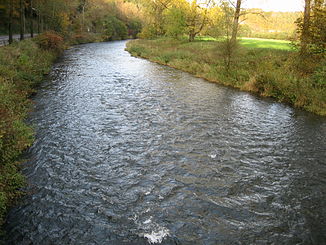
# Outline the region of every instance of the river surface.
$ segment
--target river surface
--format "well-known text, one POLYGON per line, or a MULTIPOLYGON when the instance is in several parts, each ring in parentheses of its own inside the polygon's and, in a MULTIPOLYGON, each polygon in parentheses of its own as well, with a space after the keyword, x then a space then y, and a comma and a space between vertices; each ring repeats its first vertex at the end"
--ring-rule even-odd
POLYGON ((125 41, 89 44, 72 47, 54 66, 51 73, 34 99, 36 107, 30 116, 30 121, 36 128, 35 142, 27 154, 28 160, 24 165, 24 171, 29 183, 27 190, 28 194, 20 204, 10 211, 6 228, 8 233, 6 244, 88 244, 188 244, 203 244, 207 245, 224 244, 326 244, 326 119, 267 99, 258 98, 250 94, 210 83, 186 73, 130 56, 125 50, 125 41))

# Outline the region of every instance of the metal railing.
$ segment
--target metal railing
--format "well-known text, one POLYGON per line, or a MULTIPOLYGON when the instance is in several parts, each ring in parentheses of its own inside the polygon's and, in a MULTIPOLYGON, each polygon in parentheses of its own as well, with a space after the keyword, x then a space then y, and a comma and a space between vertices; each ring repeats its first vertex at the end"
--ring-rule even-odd
MULTIPOLYGON (((5 36, 0 36, 0 46, 4 46, 9 44, 9 36, 7 35, 3 35, 5 36)), ((13 40, 18 41, 20 41, 20 35, 18 34, 14 35, 13 36, 13 40)), ((30 34, 25 34, 24 37, 24 39, 28 39, 32 37, 31 36, 30 34)), ((35 33, 34 36, 35 36, 39 35, 35 33)))

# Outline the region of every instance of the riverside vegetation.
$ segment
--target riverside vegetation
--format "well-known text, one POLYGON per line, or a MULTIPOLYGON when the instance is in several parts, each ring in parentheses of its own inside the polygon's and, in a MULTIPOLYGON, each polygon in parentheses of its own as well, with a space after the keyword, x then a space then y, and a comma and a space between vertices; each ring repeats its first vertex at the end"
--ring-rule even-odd
POLYGON ((60 52, 63 50, 64 44, 62 37, 54 33, 49 32, 38 36, 36 39, 17 42, 11 45, 0 48, 0 225, 4 220, 4 216, 7 208, 16 198, 22 194, 21 188, 25 183, 24 178, 19 171, 20 160, 19 157, 23 150, 30 146, 33 140, 33 131, 31 127, 26 124, 25 120, 28 112, 31 108, 31 104, 30 96, 34 93, 37 86, 42 80, 43 76, 49 72, 52 63, 60 52))
POLYGON ((55 60, 68 45, 100 41, 104 40, 100 35, 84 34, 75 34, 64 39, 61 35, 52 31, 48 31, 36 37, 36 38, 13 43, 12 45, 6 46, 0 48, 0 225, 3 225, 5 214, 7 209, 17 198, 23 194, 22 188, 25 184, 24 176, 20 173, 21 153, 33 143, 33 128, 25 122, 28 113, 31 109, 32 104, 31 97, 36 91, 37 87, 40 83, 45 75, 49 72, 52 64, 55 60))
POLYGON ((207 40, 201 38, 193 43, 186 40, 179 40, 168 38, 160 38, 155 40, 135 40, 128 42, 127 49, 132 55, 145 58, 155 62, 188 72, 212 82, 216 82, 243 90, 253 92, 262 96, 272 97, 279 101, 287 103, 321 115, 326 115, 326 61, 322 60, 318 63, 307 61, 303 72, 302 64, 295 62, 299 54, 294 51, 289 42, 283 41, 259 39, 243 39, 238 42, 238 46, 232 56, 230 61, 228 61, 227 47, 227 42, 221 40, 217 41, 211 39, 207 40), (231 61, 230 65, 225 64, 231 61))
POLYGON ((141 28, 140 18, 141 14, 135 4, 118 0, 109 1, 105 0, 49 0, 45 1, 31 0, 23 0, 17 1, 5 0, 0 3, 0 18, 1 22, 0 33, 8 35, 10 46, 0 47, 0 227, 4 222, 5 214, 9 206, 14 203, 17 198, 23 194, 22 188, 26 183, 19 170, 21 161, 21 153, 33 143, 33 129, 25 121, 28 113, 31 109, 32 103, 30 98, 35 92, 43 78, 50 70, 52 63, 64 49, 70 45, 102 41, 125 39, 129 37, 135 37, 141 28), (13 38, 13 33, 20 33, 20 40, 23 40, 25 32, 32 33, 41 33, 36 38, 14 43, 13 38))

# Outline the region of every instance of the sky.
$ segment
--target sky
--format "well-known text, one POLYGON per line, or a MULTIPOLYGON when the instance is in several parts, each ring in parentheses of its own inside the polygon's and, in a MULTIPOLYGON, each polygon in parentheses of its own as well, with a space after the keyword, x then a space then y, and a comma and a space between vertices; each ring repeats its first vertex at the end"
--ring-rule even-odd
POLYGON ((241 5, 245 8, 260 8, 264 10, 265 11, 279 11, 286 12, 303 11, 304 7, 304 0, 243 0, 243 5, 241 5))

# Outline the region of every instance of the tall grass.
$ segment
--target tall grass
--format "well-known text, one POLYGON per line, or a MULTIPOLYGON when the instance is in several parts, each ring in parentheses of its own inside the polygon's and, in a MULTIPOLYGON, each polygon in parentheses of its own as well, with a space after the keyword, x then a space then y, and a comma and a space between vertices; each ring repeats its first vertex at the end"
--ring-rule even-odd
POLYGON ((263 44, 263 47, 255 45, 256 39, 247 39, 240 41, 240 44, 231 57, 231 66, 226 70, 225 59, 225 43, 210 40, 191 42, 163 39, 155 40, 134 40, 127 43, 127 50, 133 55, 149 59, 155 62, 173 67, 193 74, 211 81, 234 87, 245 91, 249 91, 264 96, 272 97, 279 101, 288 103, 293 105, 321 115, 326 115, 326 89, 325 72, 326 74, 325 62, 313 64, 313 68, 311 74, 304 74, 297 70, 294 65, 297 56, 296 52, 291 51, 286 41, 275 42, 268 40, 258 40, 258 44, 263 44), (247 44, 242 42, 247 40, 247 44), (276 46, 270 45, 277 43, 276 46))

